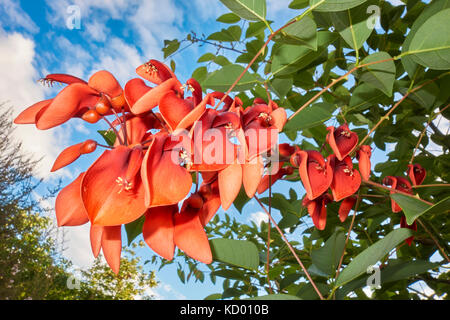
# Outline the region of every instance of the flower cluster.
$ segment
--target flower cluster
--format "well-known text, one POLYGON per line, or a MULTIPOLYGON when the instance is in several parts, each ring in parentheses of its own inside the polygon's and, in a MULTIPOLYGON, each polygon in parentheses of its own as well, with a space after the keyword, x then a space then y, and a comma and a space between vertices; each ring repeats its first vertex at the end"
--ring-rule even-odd
MULTIPOLYGON (((287 118, 285 110, 272 101, 268 103, 261 99, 255 99, 252 105, 244 109, 240 98, 233 99, 221 92, 213 92, 203 95, 201 85, 193 78, 182 84, 169 67, 156 60, 151 60, 135 69, 140 78, 129 80, 123 88, 109 71, 100 71, 93 74, 87 82, 74 76, 53 73, 42 80, 46 84, 61 83, 68 85, 55 98, 39 102, 26 109, 15 120, 15 124, 33 124, 39 129, 44 130, 56 127, 74 118, 80 118, 91 124, 104 120, 115 135, 114 146, 101 145, 92 139, 67 147, 55 161, 52 172, 72 163, 82 155, 94 152, 99 147, 107 148, 91 166, 58 194, 55 208, 58 226, 77 226, 91 222, 90 241, 95 257, 101 250, 114 273, 119 271, 122 242, 121 227, 145 216, 143 227, 144 240, 153 251, 167 259, 173 259, 175 246, 197 261, 212 263, 212 254, 204 227, 221 206, 227 211, 243 186, 249 198, 268 187, 267 177, 263 178, 265 157, 272 154, 287 118), (193 175, 197 175, 195 191, 190 194, 193 188, 193 175), (203 181, 199 185, 199 173, 203 181), (154 84, 150 87, 145 80, 154 84)), ((282 169, 280 175, 288 173, 289 169, 282 169)))
POLYGON ((355 153, 356 157, 359 161, 359 171, 354 168, 350 155, 358 144, 358 137, 356 133, 351 131, 346 123, 337 128, 333 127, 327 127, 328 133, 326 139, 333 152, 325 159, 320 152, 312 150, 300 150, 297 146, 295 151, 290 158, 291 164, 299 170, 299 174, 306 193, 302 203, 307 209, 310 216, 317 229, 322 230, 326 227, 327 212, 326 205, 332 201, 338 202, 342 200, 339 211, 339 217, 342 222, 347 218, 349 212, 356 202, 355 192, 357 192, 360 187, 362 179, 369 180, 371 164, 370 162, 371 152, 370 146, 364 145, 358 148, 355 153), (331 195, 327 192, 331 188, 331 195))

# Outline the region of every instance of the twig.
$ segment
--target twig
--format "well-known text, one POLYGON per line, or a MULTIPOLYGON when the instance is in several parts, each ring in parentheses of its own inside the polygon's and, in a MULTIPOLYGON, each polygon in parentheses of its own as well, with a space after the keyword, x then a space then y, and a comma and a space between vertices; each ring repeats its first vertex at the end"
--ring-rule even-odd
POLYGON ((421 218, 417 218, 416 221, 418 221, 421 226, 423 227, 426 232, 431 238, 434 242, 438 248, 439 250, 447 261, 448 262, 450 263, 450 260, 448 256, 445 252, 443 248, 442 248, 437 240, 420 219, 421 218))
POLYGON ((324 300, 324 298, 309 274, 307 270, 303 264, 293 248, 290 244, 289 242, 282 231, 278 226, 272 217, 259 199, 256 195, 254 197, 257 201, 261 207, 269 217, 270 221, 272 222, 279 233, 299 264, 303 271, 306 275, 311 284, 321 300, 324 300))

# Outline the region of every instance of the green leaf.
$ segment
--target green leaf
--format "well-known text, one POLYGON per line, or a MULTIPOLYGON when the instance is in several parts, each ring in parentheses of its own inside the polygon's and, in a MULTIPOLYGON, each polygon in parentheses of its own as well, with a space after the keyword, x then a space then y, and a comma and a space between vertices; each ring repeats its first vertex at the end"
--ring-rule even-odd
POLYGON ((378 90, 365 83, 362 83, 356 87, 352 93, 349 104, 349 109, 346 110, 347 112, 351 110, 354 111, 363 111, 374 105, 381 103, 387 103, 387 97, 385 94, 378 90))
POLYGON ((400 280, 406 279, 426 272, 440 265, 438 263, 434 263, 427 261, 421 260, 409 261, 405 261, 391 260, 387 267, 383 268, 381 272, 381 283, 387 283, 400 280))
MULTIPOLYGON (((411 42, 418 30, 430 17, 439 12, 445 9, 450 8, 450 1, 446 0, 438 0, 426 5, 425 9, 418 17, 414 22, 402 46, 402 54, 403 54, 409 51, 411 42)), ((410 77, 412 79, 416 71, 418 66, 411 55, 406 55, 401 58, 402 64, 410 77)))
POLYGON ((199 58, 197 62, 199 63, 203 62, 207 62, 215 59, 216 57, 217 56, 211 53, 206 53, 204 54, 199 58))
POLYGON ((392 231, 382 239, 372 245, 356 256, 344 270, 340 274, 336 282, 336 287, 341 286, 351 281, 366 272, 368 267, 374 265, 400 243, 412 235, 412 230, 405 228, 401 228, 392 231))
POLYGON ((272 91, 276 93, 276 94, 280 99, 284 99, 288 93, 291 89, 293 84, 293 79, 291 78, 274 78, 273 80, 269 82, 269 87, 272 91))
POLYGON ((303 45, 312 49, 313 50, 317 50, 317 28, 316 24, 312 18, 306 16, 302 19, 290 25, 284 29, 281 36, 276 38, 275 41, 280 41, 284 43, 292 44, 303 45))
POLYGON ((224 262, 224 263, 252 270, 256 270, 259 265, 259 253, 257 248, 255 244, 249 241, 243 240, 236 240, 220 238, 210 240, 211 248, 214 260, 224 262))
POLYGON ((344 11, 329 13, 333 25, 348 45, 355 50, 360 49, 374 29, 368 23, 369 14, 366 9, 376 1, 370 1, 354 8, 344 11))
POLYGON ((246 31, 246 35, 245 36, 246 38, 250 38, 258 35, 264 31, 267 27, 267 26, 264 22, 260 21, 259 22, 255 22, 249 23, 249 25, 246 31))
POLYGON ((317 51, 311 49, 305 46, 292 45, 288 44, 275 45, 273 49, 271 71, 273 75, 288 75, 308 66, 312 62, 320 57, 322 53, 326 51, 329 44, 330 44, 337 38, 337 34, 326 31, 319 31, 317 34, 317 43, 318 47, 317 51))
POLYGON ((432 16, 421 25, 413 37, 410 44, 408 52, 412 54, 412 59, 417 63, 423 66, 431 69, 444 70, 450 69, 450 32, 436 32, 439 30, 450 30, 450 8, 441 11, 432 16))
POLYGON ((316 5, 320 2, 323 2, 318 7, 314 9, 315 11, 324 12, 333 12, 346 10, 357 6, 365 2, 367 0, 310 0, 310 7, 314 6, 312 5, 316 5))
POLYGON ((192 78, 196 79, 199 83, 201 83, 206 79, 208 72, 206 67, 198 67, 192 74, 192 78))
POLYGON ((224 14, 218 18, 217 19, 216 21, 224 23, 231 24, 239 22, 241 20, 240 17, 233 13, 227 13, 225 14, 224 14))
POLYGON ((162 50, 164 53, 164 59, 165 59, 169 56, 175 52, 179 49, 181 43, 176 39, 172 40, 165 40, 164 42, 165 46, 162 50))
POLYGON ((109 130, 100 130, 98 131, 97 131, 103 138, 108 145, 109 146, 113 146, 115 142, 116 138, 116 136, 114 132, 109 130))
POLYGON ((303 110, 288 122, 284 128, 285 131, 293 131, 291 130, 299 131, 313 127, 330 119, 334 110, 335 110, 335 106, 329 103, 323 102, 319 102, 308 107, 303 110))
POLYGON ((391 194, 391 198, 395 200, 400 207, 401 207, 406 218, 406 222, 410 225, 419 217, 424 214, 438 214, 448 212, 450 207, 450 196, 446 198, 431 206, 423 202, 416 198, 397 193, 393 193, 395 194, 391 194))
POLYGON ((343 230, 338 230, 332 234, 328 240, 326 241, 324 246, 311 252, 311 258, 314 265, 321 271, 330 276, 334 275, 344 249, 345 240, 345 236, 343 230))
POLYGON ((308 6, 309 2, 309 0, 293 0, 289 5, 288 7, 291 9, 302 9, 308 6))
POLYGON ((222 299, 222 294, 218 293, 216 293, 214 294, 208 295, 208 296, 203 299, 205 300, 218 300, 222 299))
POLYGON ((143 216, 136 220, 132 222, 125 225, 125 229, 127 234, 128 247, 133 241, 133 240, 141 234, 143 230, 143 225, 145 221, 145 215, 143 215, 143 216))
MULTIPOLYGON (((203 81, 202 86, 206 88, 218 91, 227 91, 238 77, 245 69, 241 65, 230 64, 208 75, 208 77, 203 81)), ((256 75, 246 72, 245 74, 232 91, 242 91, 249 90, 253 87, 257 80, 256 75)))
POLYGON ((291 295, 283 294, 272 294, 268 295, 249 298, 243 300, 303 300, 299 298, 299 297, 291 295))
MULTIPOLYGON (((413 100, 426 109, 430 109, 433 106, 437 96, 439 95, 440 90, 436 83, 432 82, 431 82, 420 89, 416 91, 409 94, 408 98, 412 99, 413 100)), ((408 88, 400 88, 399 90, 403 95, 407 93, 408 88)), ((422 83, 418 83, 417 86, 418 86, 422 83)))
POLYGON ((207 40, 212 40, 224 42, 230 42, 239 41, 241 36, 242 31, 240 27, 238 26, 230 26, 230 27, 226 29, 222 29, 220 30, 222 31, 213 33, 208 36, 207 40))
POLYGON ((220 0, 226 7, 239 16, 244 19, 251 21, 256 21, 260 20, 264 21, 266 16, 266 0, 220 0))
MULTIPOLYGON (((363 68, 359 71, 360 76, 360 80, 378 89, 390 97, 392 94, 395 77, 396 70, 394 62, 392 60, 374 64, 373 64, 363 68)), ((372 54, 367 57, 361 61, 361 64, 365 64, 373 62, 386 60, 392 58, 388 53, 380 51, 372 54)))

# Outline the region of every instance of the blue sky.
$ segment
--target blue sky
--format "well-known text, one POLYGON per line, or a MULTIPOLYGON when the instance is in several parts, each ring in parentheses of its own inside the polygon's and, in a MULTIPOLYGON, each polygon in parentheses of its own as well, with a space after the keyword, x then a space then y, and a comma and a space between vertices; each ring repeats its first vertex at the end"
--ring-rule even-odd
MULTIPOLYGON (((217 17, 229 11, 217 0, 193 0, 189 1, 173 0, 57 0, 0 0, 0 69, 3 75, 0 79, 0 101, 7 101, 16 114, 35 102, 54 96, 60 88, 46 88, 35 81, 49 73, 67 73, 86 79, 95 71, 106 69, 112 72, 123 85, 130 79, 136 77, 135 68, 150 59, 163 60, 162 49, 164 39, 183 38, 192 30, 200 35, 217 31, 226 26, 215 21, 217 17), (72 12, 68 9, 75 4, 80 10, 80 29, 69 30, 66 23, 72 12)), ((65 186, 99 156, 99 152, 86 156, 74 164, 54 174, 49 174, 53 161, 65 147, 92 138, 101 141, 95 130, 105 128, 89 125, 75 118, 61 127, 46 131, 38 131, 32 126, 18 126, 14 136, 23 142, 24 148, 42 160, 36 171, 37 176, 46 179, 41 189, 54 186, 59 178, 65 186)), ((175 264, 156 274, 161 285, 153 291, 158 299, 202 299, 210 294, 223 291, 220 284, 214 286, 206 279, 205 284, 189 282, 186 286, 178 280, 175 264)), ((65 255, 80 267, 89 266, 93 260, 89 242, 89 225, 75 228, 65 228, 66 248, 65 255)), ((177 74, 182 82, 188 79, 195 68, 197 59, 208 50, 214 52, 215 48, 192 46, 173 58, 177 66, 177 74)), ((291 0, 268 0, 268 20, 275 20, 274 29, 299 13, 287 8, 291 0)), ((229 210, 230 215, 242 222, 254 221, 258 223, 266 217, 253 200, 246 205, 242 215, 233 209, 229 210)), ((299 183, 278 182, 277 192, 286 192, 291 187, 295 187, 300 198, 304 190, 299 183)), ((138 252, 144 260, 151 258, 153 254, 148 247, 138 252)), ((44 204, 52 208, 53 201, 44 204)))
MULTIPOLYGON (((183 38, 192 30, 200 35, 217 31, 226 26, 214 20, 229 10, 217 0, 194 0, 190 1, 170 0, 100 0, 96 1, 80 0, 34 0, 0 0, 0 69, 3 75, 0 80, 0 101, 6 101, 14 110, 15 115, 34 103, 47 98, 52 98, 61 88, 57 86, 49 89, 35 82, 49 73, 68 73, 87 80, 94 71, 105 69, 111 71, 123 85, 130 79, 136 77, 135 68, 150 59, 163 60, 162 48, 164 39, 183 38), (71 17, 73 4, 79 7, 80 13, 80 29, 69 29, 66 22, 71 17)), ((99 152, 87 156, 57 173, 49 174, 50 169, 58 154, 66 147, 93 137, 99 141, 96 131, 102 127, 87 125, 77 118, 60 127, 46 131, 38 131, 32 126, 17 126, 14 137, 23 142, 24 149, 43 160, 36 169, 37 177, 46 179, 40 190, 44 193, 46 187, 53 187, 60 178, 65 186, 99 156, 99 152)), ((162 284, 153 292, 160 299, 202 299, 212 293, 221 292, 221 285, 213 286, 207 281, 203 284, 191 282, 184 286, 177 278, 175 266, 166 268, 156 275, 162 284)), ((67 249, 64 254, 80 267, 89 266, 93 260, 89 242, 89 225, 75 228, 64 228, 67 249)), ((207 50, 214 52, 214 48, 192 46, 173 58, 177 66, 177 75, 181 81, 186 81, 197 66, 196 61, 207 50)), ((268 19, 282 23, 299 13, 287 8, 291 0, 268 0, 268 19)), ((251 220, 258 222, 265 217, 256 203, 252 202, 246 205, 242 216, 232 208, 229 213, 244 222, 251 220)), ((152 257, 152 251, 147 247, 139 252, 144 260, 152 257)), ((53 208, 54 200, 42 203, 53 208)))

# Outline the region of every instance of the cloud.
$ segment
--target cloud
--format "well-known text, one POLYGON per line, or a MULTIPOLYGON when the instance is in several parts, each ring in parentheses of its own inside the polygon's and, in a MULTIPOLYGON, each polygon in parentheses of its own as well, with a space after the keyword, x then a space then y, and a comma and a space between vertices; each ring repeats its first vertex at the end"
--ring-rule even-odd
POLYGON ((263 222, 267 223, 268 221, 268 217, 266 213, 261 211, 259 211, 257 212, 251 213, 249 218, 247 219, 250 221, 252 221, 258 226, 263 222))
MULTIPOLYGON (((35 103, 44 99, 44 88, 35 81, 40 77, 34 66, 35 58, 35 42, 19 33, 6 33, 0 29, 0 69, 6 77, 0 77, 0 99, 13 109, 13 116, 17 115, 27 107, 35 103)), ((61 129, 57 129, 46 131, 38 131, 33 125, 23 125, 19 126, 15 126, 14 138, 22 142, 23 149, 29 154, 33 154, 36 159, 42 159, 35 171, 38 178, 47 178, 54 161, 58 154, 58 150, 63 150, 60 144, 67 136, 67 132, 61 129)), ((62 171, 58 174, 64 174, 66 171, 62 171)))
POLYGON ((7 0, 0 0, 0 14, 1 18, 0 23, 0 28, 4 28, 6 26, 10 28, 23 28, 27 31, 31 33, 35 33, 39 32, 39 28, 37 26, 29 16, 21 9, 20 5, 17 1, 7 0))

